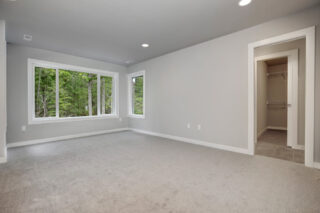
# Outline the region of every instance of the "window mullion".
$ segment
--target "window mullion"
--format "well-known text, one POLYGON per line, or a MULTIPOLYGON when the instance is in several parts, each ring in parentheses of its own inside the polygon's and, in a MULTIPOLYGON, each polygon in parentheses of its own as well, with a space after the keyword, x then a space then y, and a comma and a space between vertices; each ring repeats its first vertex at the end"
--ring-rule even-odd
POLYGON ((36 68, 34 64, 32 67, 32 90, 31 90, 33 95, 32 96, 32 119, 36 118, 35 117, 35 99, 36 101, 35 94, 36 96, 35 91, 35 68, 36 68))
POLYGON ((56 117, 59 118, 59 70, 60 69, 56 68, 56 117))
POLYGON ((132 78, 130 74, 128 77, 128 111, 129 115, 132 115, 132 109, 131 111, 132 106, 131 105, 132 99, 132 95, 131 93, 132 89, 132 85, 131 81, 133 80, 131 80, 132 78))
POLYGON ((115 86, 116 84, 116 80, 115 76, 112 76, 112 82, 111 80, 112 84, 112 87, 111 85, 112 91, 111 98, 112 100, 111 105, 112 109, 111 107, 111 113, 114 114, 118 113, 116 109, 115 100, 116 95, 115 97, 116 90, 115 86))
POLYGON ((100 74, 97 74, 97 115, 100 116, 101 114, 101 110, 100 106, 101 108, 100 99, 101 98, 100 95, 101 97, 100 93, 101 89, 100 86, 101 88, 100 83, 100 74))

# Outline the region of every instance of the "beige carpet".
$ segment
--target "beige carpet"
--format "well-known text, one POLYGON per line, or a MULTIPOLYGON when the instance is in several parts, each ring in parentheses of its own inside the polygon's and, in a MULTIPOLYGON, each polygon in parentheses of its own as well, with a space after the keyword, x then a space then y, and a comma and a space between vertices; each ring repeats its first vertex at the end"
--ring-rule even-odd
POLYGON ((226 212, 320 212, 320 170, 305 168, 303 165, 281 160, 259 156, 250 156, 217 150, 209 148, 128 132, 123 132, 60 142, 17 148, 9 149, 9 163, 0 165, 0 212, 48 212, 105 213, 128 212, 132 213, 175 212, 179 213, 226 212))
POLYGON ((257 155, 261 155, 276 158, 290 161, 304 164, 304 150, 302 150, 292 149, 291 147, 287 147, 287 131, 279 130, 268 130, 262 134, 258 139, 258 141, 255 148, 255 152, 257 155))

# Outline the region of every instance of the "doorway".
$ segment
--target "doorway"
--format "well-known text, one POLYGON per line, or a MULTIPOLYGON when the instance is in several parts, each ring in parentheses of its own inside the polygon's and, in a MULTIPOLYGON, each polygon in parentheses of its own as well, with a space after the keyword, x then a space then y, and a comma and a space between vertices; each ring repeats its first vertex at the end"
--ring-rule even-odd
POLYGON ((267 39, 251 43, 248 46, 248 120, 248 153, 254 155, 255 153, 255 143, 257 140, 257 112, 256 93, 256 89, 255 58, 255 49, 259 47, 270 46, 284 43, 301 39, 305 39, 305 54, 306 52, 305 61, 305 88, 303 95, 305 96, 305 100, 303 104, 303 108, 304 116, 302 121, 298 121, 299 125, 303 121, 304 126, 303 130, 304 148, 305 153, 304 160, 304 164, 309 167, 314 167, 314 98, 314 94, 315 56, 315 27, 308 28, 285 34, 267 39))
MULTIPOLYGON (((300 163, 304 163, 304 141, 300 141, 298 145, 298 100, 304 102, 304 96, 298 97, 298 86, 299 60, 303 62, 301 66, 300 75, 302 78, 305 74, 305 39, 294 41, 270 47, 267 51, 274 51, 278 49, 287 49, 292 46, 300 48, 300 60, 298 55, 299 49, 297 49, 260 56, 255 58, 256 94, 256 102, 257 110, 256 125, 255 152, 258 155, 262 155, 300 163)), ((301 83, 300 90, 304 90, 304 83, 301 83)), ((261 51, 261 48, 254 52, 257 54, 261 51)), ((300 125, 302 129, 304 125, 300 125)))

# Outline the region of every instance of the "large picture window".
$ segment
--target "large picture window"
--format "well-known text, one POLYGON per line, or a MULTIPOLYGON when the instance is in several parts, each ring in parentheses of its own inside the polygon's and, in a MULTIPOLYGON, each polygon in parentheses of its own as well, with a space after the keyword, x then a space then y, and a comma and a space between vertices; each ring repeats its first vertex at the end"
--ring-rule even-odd
POLYGON ((69 120, 77 120, 99 118, 118 117, 118 105, 117 101, 118 93, 118 73, 73 66, 53 63, 31 59, 29 59, 29 94, 28 98, 29 106, 29 123, 38 123, 69 120))
POLYGON ((67 70, 59 70, 59 117, 69 117, 90 116, 97 115, 97 75, 93 74, 78 72, 67 70))
POLYGON ((129 116, 132 117, 140 118, 144 118, 145 114, 145 71, 142 71, 134 73, 128 75, 129 101, 129 116))

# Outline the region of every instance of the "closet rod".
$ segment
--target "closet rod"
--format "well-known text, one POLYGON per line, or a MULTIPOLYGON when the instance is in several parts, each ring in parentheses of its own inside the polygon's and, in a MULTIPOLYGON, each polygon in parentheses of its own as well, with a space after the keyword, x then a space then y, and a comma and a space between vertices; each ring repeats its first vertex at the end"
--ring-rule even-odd
POLYGON ((287 102, 268 102, 265 104, 270 105, 287 105, 287 102))

